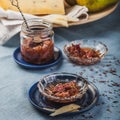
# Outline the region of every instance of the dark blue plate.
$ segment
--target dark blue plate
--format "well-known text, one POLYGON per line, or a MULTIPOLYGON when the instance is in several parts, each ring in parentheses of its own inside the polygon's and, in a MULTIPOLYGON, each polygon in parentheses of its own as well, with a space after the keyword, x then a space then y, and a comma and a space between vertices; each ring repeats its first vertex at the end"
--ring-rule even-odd
MULTIPOLYGON (((47 100, 46 98, 41 95, 37 87, 38 82, 34 84, 30 89, 28 95, 29 95, 29 99, 32 105, 39 110, 40 110, 46 113, 50 114, 52 112, 48 109, 56 109, 62 106, 67 105, 65 104, 52 102, 47 100)), ((90 109, 95 105, 98 100, 99 96, 99 93, 97 87, 91 83, 89 83, 87 92, 86 93, 82 98, 81 100, 77 100, 77 101, 73 103, 80 105, 81 107, 79 111, 74 112, 64 113, 65 114, 70 114, 81 113, 86 111, 90 109)))
POLYGON ((56 47, 54 49, 54 60, 48 63, 44 64, 39 64, 41 65, 36 64, 32 64, 24 61, 22 58, 20 51, 20 47, 19 47, 16 49, 15 50, 13 54, 13 57, 16 63, 20 65, 25 68, 37 69, 41 69, 50 67, 57 64, 61 61, 62 57, 62 53, 61 50, 56 47))

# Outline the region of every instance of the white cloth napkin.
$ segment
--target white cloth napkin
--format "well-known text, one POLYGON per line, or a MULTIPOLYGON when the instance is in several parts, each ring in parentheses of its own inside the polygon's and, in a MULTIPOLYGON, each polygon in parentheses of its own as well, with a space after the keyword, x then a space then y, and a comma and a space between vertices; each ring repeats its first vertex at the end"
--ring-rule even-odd
POLYGON ((69 9, 68 8, 68 12, 67 16, 69 20, 69 22, 75 22, 79 21, 81 16, 84 16, 84 19, 82 20, 87 20, 88 19, 88 15, 87 11, 88 13, 88 8, 84 6, 74 5, 76 6, 74 6, 69 9), (72 18, 75 20, 70 21, 71 19, 72 18))
POLYGON ((16 25, 10 26, 12 25, 8 26, 10 25, 6 26, 1 23, 0 24, 0 45, 2 45, 8 41, 9 39, 20 31, 21 27, 20 25, 16 25))
MULTIPOLYGON (((11 37, 18 33, 21 29, 21 25, 23 21, 23 20, 20 13, 19 12, 15 12, 10 10, 5 11, 4 9, 0 8, 0 44, 2 45, 8 41, 11 37)), ((29 18, 35 18, 35 16, 29 15, 25 14, 27 15, 24 17, 29 18)))
MULTIPOLYGON (((6 10, 6 12, 4 9, 0 8, 0 44, 2 45, 7 42, 10 38, 19 32, 20 32, 21 28, 21 24, 23 23, 23 19, 20 13, 15 11, 10 10, 6 10)), ((54 14, 43 16, 36 16, 28 14, 24 14, 24 15, 26 19, 27 21, 27 19, 40 18, 47 20, 47 21, 55 24, 59 24, 59 25, 68 27, 68 22, 74 22, 79 21, 79 17, 84 14, 85 16, 86 14, 86 18, 85 20, 89 19, 88 18, 88 13, 87 15, 88 9, 86 7, 82 6, 75 6, 71 9, 70 9, 68 13, 66 14, 68 15, 62 15, 54 14)))

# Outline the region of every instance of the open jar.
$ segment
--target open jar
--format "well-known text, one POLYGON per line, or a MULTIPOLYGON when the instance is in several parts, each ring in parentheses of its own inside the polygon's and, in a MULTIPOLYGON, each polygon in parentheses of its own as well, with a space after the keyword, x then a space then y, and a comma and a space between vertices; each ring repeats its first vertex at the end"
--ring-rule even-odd
POLYGON ((30 19, 32 20, 27 20, 27 25, 28 23, 29 29, 24 22, 22 25, 22 27, 20 35, 20 47, 21 53, 23 60, 24 60, 29 63, 36 64, 44 64, 49 62, 53 60, 54 58, 54 33, 52 29, 52 24, 49 23, 41 19, 30 19))

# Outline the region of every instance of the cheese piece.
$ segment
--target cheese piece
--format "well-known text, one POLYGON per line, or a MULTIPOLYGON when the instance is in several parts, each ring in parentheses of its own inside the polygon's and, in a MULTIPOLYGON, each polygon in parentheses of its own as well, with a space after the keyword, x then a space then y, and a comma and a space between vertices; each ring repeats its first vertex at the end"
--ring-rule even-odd
POLYGON ((54 23, 55 24, 64 26, 68 27, 68 21, 66 20, 68 20, 66 15, 52 14, 51 15, 43 16, 41 18, 51 23, 54 23))
POLYGON ((76 104, 70 104, 59 108, 56 110, 54 111, 56 112, 51 113, 50 116, 54 116, 62 114, 68 112, 75 110, 80 108, 80 106, 76 104))
MULTIPOLYGON (((20 8, 21 8, 22 12, 36 15, 43 14, 65 14, 64 5, 64 0, 18 0, 20 8)), ((12 6, 10 0, 0 0, 0 5, 3 9, 8 10, 8 9, 18 11, 18 9, 14 6, 12 6)), ((17 0, 12 0, 15 1, 17 0)))

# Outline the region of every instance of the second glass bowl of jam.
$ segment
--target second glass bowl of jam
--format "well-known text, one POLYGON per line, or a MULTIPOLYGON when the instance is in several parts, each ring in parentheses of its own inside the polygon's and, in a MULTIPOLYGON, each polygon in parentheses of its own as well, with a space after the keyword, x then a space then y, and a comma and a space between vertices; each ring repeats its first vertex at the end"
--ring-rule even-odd
POLYGON ((79 65, 90 65, 100 62, 100 60, 102 60, 105 56, 107 54, 108 50, 107 46, 103 43, 98 41, 92 40, 76 40, 74 41, 73 41, 69 43, 67 43, 64 47, 64 51, 65 55, 69 58, 68 59, 74 63, 78 64, 79 65))
POLYGON ((80 100, 87 91, 88 89, 88 84, 89 84, 87 80, 76 74, 68 73, 55 73, 48 75, 43 77, 43 79, 42 77, 37 85, 38 88, 40 93, 49 101, 60 103, 69 103, 77 101, 78 99, 80 100))
POLYGON ((23 60, 24 60, 29 63, 36 64, 44 64, 48 63, 53 60, 54 60, 54 33, 52 29, 52 24, 49 23, 41 19, 30 19, 32 20, 27 20, 28 28, 27 26, 24 22, 22 25, 22 27, 20 35, 21 43, 20 47, 21 53, 23 60))

